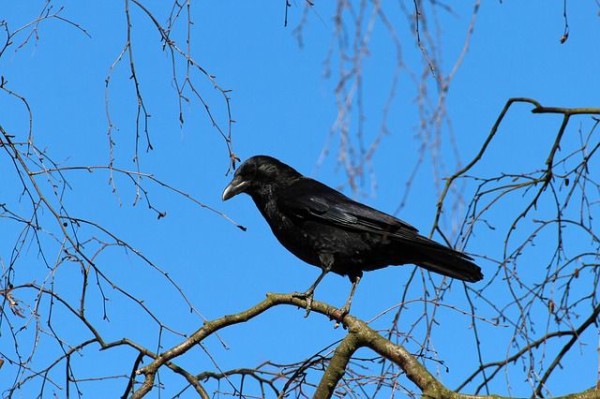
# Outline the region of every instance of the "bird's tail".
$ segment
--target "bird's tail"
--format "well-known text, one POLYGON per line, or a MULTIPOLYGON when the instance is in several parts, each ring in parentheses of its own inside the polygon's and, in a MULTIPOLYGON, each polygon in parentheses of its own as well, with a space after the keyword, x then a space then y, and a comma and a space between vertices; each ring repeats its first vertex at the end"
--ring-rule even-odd
POLYGON ((415 264, 428 270, 447 276, 469 282, 475 282, 484 278, 480 267, 473 262, 471 257, 463 253, 444 246, 422 237, 426 243, 425 248, 420 247, 421 256, 415 264))

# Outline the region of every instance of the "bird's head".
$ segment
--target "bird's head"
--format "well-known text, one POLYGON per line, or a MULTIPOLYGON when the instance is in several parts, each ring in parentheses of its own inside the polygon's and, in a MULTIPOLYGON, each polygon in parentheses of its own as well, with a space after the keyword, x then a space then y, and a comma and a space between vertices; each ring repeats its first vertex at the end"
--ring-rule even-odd
POLYGON ((300 173, 289 166, 272 157, 260 155, 249 158, 241 164, 235 173, 233 179, 224 190, 222 196, 223 202, 241 193, 246 193, 252 196, 268 194, 274 187, 285 187, 301 177, 300 173))

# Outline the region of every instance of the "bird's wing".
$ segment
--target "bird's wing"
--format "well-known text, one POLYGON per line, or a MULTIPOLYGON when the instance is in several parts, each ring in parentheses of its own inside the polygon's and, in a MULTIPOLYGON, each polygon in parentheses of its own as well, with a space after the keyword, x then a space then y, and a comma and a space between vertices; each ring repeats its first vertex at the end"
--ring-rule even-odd
POLYGON ((337 226, 341 228, 374 233, 395 235, 399 238, 411 238, 416 236, 418 232, 416 228, 403 221, 365 205, 352 200, 341 193, 317 181, 307 178, 302 178, 289 187, 278 194, 278 202, 282 211, 296 218, 318 220, 323 223, 337 226))
POLYGON ((480 268, 472 262, 472 258, 467 255, 418 234, 417 228, 394 217, 352 200, 339 192, 317 181, 306 178, 301 178, 284 189, 278 192, 276 200, 280 211, 289 217, 301 220, 312 221, 339 228, 345 230, 378 234, 395 241, 401 245, 402 250, 397 259, 388 253, 390 263, 398 261, 396 264, 412 263, 441 274, 466 281, 475 282, 483 278, 480 268))

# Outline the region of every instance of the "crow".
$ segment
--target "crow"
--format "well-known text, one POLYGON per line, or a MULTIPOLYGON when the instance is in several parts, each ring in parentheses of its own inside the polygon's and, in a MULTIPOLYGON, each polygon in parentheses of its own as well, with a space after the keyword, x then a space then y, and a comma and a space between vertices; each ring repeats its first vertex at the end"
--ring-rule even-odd
POLYGON ((316 288, 326 274, 330 272, 349 277, 352 287, 346 303, 339 311, 343 316, 349 312, 354 292, 364 272, 378 269, 393 265, 413 264, 443 275, 469 282, 476 282, 483 278, 481 270, 468 255, 440 244, 419 234, 417 229, 403 221, 353 200, 336 190, 320 182, 302 175, 293 168, 270 156, 259 155, 250 158, 240 165, 229 185, 222 191, 223 202, 243 192, 249 195, 269 225, 273 233, 282 245, 301 260, 321 268, 321 274, 306 292, 294 294, 306 299, 308 311, 316 288))

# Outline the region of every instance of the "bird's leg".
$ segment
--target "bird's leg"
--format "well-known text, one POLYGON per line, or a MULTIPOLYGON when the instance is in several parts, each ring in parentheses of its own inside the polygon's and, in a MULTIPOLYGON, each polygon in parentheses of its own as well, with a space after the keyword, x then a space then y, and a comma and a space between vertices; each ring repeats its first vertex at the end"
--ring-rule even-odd
POLYGON ((311 309, 312 301, 314 294, 314 292, 317 286, 323 278, 328 272, 328 269, 322 269, 322 271, 315 282, 303 293, 296 293, 292 296, 299 298, 305 299, 307 302, 306 309, 306 313, 305 317, 308 317, 311 309))
POLYGON ((314 294, 315 289, 328 272, 331 271, 333 264, 333 255, 329 254, 318 255, 321 261, 323 265, 321 273, 312 285, 303 293, 296 293, 292 295, 295 297, 304 299, 307 301, 306 312, 305 318, 306 316, 307 318, 310 312, 312 301, 314 294))
POLYGON ((336 313, 338 313, 340 318, 348 314, 350 309, 352 300, 357 286, 361 279, 362 275, 362 273, 358 274, 360 275, 350 275, 349 277, 352 284, 351 290, 346 302, 336 313))

